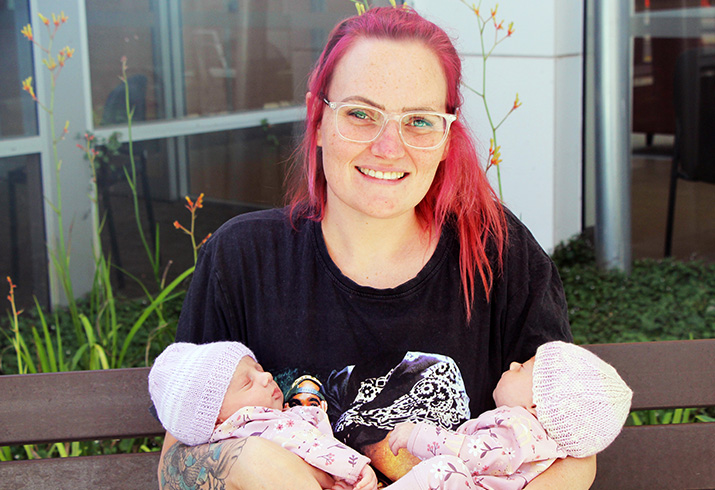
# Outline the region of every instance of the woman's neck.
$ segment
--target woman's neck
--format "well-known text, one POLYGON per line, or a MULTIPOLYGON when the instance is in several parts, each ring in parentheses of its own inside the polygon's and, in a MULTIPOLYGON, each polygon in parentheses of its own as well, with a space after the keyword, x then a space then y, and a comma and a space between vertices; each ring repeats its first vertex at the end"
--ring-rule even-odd
POLYGON ((322 231, 329 254, 342 273, 360 285, 383 289, 396 287, 415 277, 431 257, 436 247, 439 238, 436 233, 422 226, 414 213, 387 219, 364 217, 327 208, 322 225, 322 231))

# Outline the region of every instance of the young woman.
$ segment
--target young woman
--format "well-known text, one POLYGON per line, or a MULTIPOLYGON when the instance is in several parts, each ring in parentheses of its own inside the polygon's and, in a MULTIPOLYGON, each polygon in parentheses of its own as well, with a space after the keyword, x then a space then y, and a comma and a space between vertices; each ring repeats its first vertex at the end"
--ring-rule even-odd
MULTIPOLYGON (((408 350, 450 355, 462 371, 473 414, 493 408, 492 391, 511 361, 525 361, 546 341, 571 339, 562 285, 553 264, 525 227, 499 203, 478 161, 473 141, 460 116, 461 61, 446 32, 413 11, 398 8, 379 8, 341 22, 333 31, 309 79, 303 157, 295 169, 288 208, 240 215, 226 223, 205 243, 182 311, 176 340, 199 343, 233 339, 247 344, 272 372, 293 366, 320 375, 364 359, 408 350)), ((182 488, 191 482, 200 460, 202 478, 240 489, 269 488, 314 489, 331 487, 325 474, 315 474, 280 448, 252 438, 189 449, 167 434, 159 476, 163 488, 182 488)), ((588 488, 595 474, 595 459, 579 460, 567 457, 533 481, 528 488, 588 488)), ((413 462, 382 460, 391 453, 385 439, 366 453, 387 476, 400 477, 413 462)))

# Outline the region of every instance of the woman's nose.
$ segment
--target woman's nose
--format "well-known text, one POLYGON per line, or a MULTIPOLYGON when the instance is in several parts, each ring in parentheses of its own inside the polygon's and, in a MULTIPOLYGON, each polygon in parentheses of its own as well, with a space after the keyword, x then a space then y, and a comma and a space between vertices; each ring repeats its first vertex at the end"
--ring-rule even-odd
POLYGON ((389 120, 381 133, 372 145, 373 154, 386 158, 400 158, 404 156, 405 150, 400 134, 398 121, 389 120))
POLYGON ((510 365, 510 370, 514 370, 519 368, 520 367, 520 363, 516 362, 511 362, 510 365))

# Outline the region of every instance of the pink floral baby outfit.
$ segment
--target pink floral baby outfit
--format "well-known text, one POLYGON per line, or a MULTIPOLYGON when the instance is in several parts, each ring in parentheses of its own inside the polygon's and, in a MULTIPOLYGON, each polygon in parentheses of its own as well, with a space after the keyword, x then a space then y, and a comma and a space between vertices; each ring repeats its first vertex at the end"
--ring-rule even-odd
POLYGON ((242 407, 215 429, 209 442, 214 442, 233 437, 259 436, 277 443, 304 459, 307 463, 349 483, 354 484, 365 465, 369 463, 369 459, 335 439, 326 413, 318 407, 297 406, 283 411, 262 407, 242 407))
POLYGON ((408 442, 407 450, 423 460, 402 478, 388 487, 392 490, 407 489, 411 490, 460 489, 521 490, 534 478, 549 467, 556 459, 566 457, 566 452, 550 438, 536 418, 523 407, 501 407, 485 413, 463 424, 454 432, 424 423, 418 423, 408 442))

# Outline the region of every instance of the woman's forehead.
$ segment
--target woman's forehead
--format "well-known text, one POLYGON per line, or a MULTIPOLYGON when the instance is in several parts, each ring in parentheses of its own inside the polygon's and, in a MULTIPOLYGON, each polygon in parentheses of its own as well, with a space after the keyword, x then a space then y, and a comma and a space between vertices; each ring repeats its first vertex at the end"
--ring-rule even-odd
POLYGON ((358 97, 372 101, 378 107, 383 107, 391 111, 402 111, 420 109, 444 110, 447 93, 447 84, 442 67, 436 54, 421 42, 374 39, 359 39, 346 52, 336 65, 328 91, 331 98, 337 101, 358 97))

